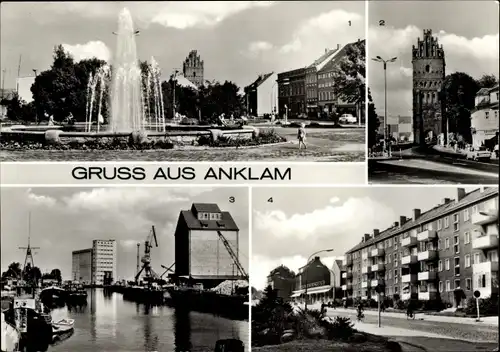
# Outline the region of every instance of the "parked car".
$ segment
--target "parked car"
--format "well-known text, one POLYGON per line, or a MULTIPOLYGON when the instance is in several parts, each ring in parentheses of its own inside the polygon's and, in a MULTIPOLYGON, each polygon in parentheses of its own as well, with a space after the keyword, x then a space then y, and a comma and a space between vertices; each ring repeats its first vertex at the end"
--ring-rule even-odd
POLYGON ((486 149, 487 148, 481 147, 479 148, 470 148, 466 153, 466 159, 468 159, 476 161, 485 161, 490 159, 491 157, 491 152, 486 149))
POLYGON ((350 114, 344 114, 340 116, 339 121, 341 123, 355 123, 357 122, 357 118, 350 114))

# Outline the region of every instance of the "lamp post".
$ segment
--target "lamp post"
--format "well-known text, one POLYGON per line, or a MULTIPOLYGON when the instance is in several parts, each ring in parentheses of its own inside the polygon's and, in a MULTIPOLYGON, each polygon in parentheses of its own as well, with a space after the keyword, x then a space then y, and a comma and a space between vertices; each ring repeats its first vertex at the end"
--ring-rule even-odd
POLYGON ((173 95, 172 106, 172 111, 173 113, 172 118, 175 122, 175 111, 176 99, 175 95, 176 85, 176 77, 179 72, 179 70, 175 69, 172 77, 172 81, 173 87, 172 91, 173 95))
POLYGON ((331 252, 334 250, 332 249, 325 249, 323 250, 322 250, 315 252, 309 256, 306 266, 305 271, 305 307, 304 311, 307 311, 307 305, 308 299, 307 295, 308 283, 308 271, 307 273, 308 266, 310 262, 311 258, 317 254, 325 252, 331 252))
POLYGON ((289 78, 285 78, 283 81, 283 85, 287 86, 288 88, 288 105, 286 106, 285 113, 285 125, 287 124, 288 120, 288 113, 290 109, 291 93, 291 89, 290 80, 289 78))
MULTIPOLYGON (((35 123, 38 124, 38 114, 37 110, 36 101, 35 103, 35 123)), ((39 70, 35 69, 32 69, 35 75, 35 80, 37 76, 37 71, 39 70)))
POLYGON ((384 73, 384 102, 385 100, 384 109, 384 142, 383 147, 385 153, 387 150, 387 79, 386 75, 387 67, 387 63, 394 62, 396 61, 397 57, 395 57, 389 60, 385 60, 379 56, 376 56, 376 58, 372 58, 372 60, 377 62, 381 62, 383 63, 384 73))

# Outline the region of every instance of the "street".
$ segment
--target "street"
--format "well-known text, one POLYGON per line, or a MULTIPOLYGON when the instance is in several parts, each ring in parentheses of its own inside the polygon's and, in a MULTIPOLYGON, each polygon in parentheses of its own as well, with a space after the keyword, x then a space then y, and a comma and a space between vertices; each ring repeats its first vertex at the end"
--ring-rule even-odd
MULTIPOLYGON (((404 345, 413 346, 414 350, 441 351, 491 351, 498 346, 498 325, 483 325, 480 323, 472 323, 468 324, 463 322, 457 323, 437 321, 425 320, 427 316, 418 313, 415 320, 407 320, 405 315, 401 313, 401 317, 388 316, 381 312, 381 328, 377 326, 378 317, 376 311, 365 311, 365 317, 363 322, 357 322, 356 317, 356 312, 353 310, 328 308, 328 316, 332 318, 336 316, 340 316, 349 317, 355 325, 354 328, 369 333, 391 337, 404 345)), ((405 349, 412 350, 411 347, 405 349)))

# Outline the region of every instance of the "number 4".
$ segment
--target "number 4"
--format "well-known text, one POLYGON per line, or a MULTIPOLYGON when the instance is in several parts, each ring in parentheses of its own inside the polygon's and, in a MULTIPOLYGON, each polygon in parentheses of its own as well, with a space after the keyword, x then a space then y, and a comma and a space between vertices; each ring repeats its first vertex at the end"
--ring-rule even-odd
POLYGON ((267 202, 272 203, 273 203, 273 199, 271 196, 267 201, 267 202))

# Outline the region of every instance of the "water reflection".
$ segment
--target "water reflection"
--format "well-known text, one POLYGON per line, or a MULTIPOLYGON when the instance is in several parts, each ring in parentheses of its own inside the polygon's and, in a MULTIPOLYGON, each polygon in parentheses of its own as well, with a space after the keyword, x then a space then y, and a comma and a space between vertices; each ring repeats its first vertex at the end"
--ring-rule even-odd
POLYGON ((248 352, 248 322, 242 321, 233 321, 208 314, 195 312, 190 312, 186 309, 175 309, 165 306, 147 305, 124 301, 121 294, 114 293, 110 294, 101 289, 88 290, 88 300, 87 304, 78 305, 74 304, 68 307, 54 310, 52 314, 60 319, 65 318, 75 319, 75 332, 73 336, 59 345, 54 347, 50 351, 72 351, 76 352, 91 351, 107 351, 111 352, 126 351, 159 351, 192 352, 213 351, 217 340, 234 338, 243 340, 248 352))

